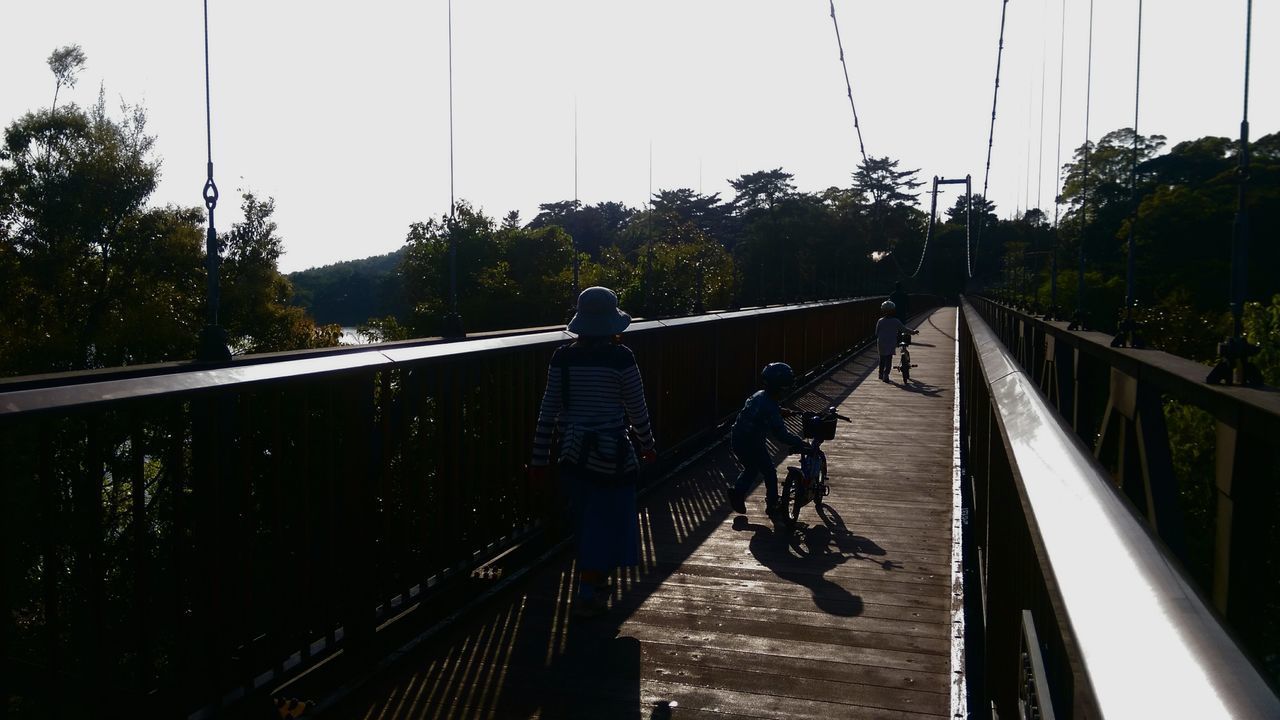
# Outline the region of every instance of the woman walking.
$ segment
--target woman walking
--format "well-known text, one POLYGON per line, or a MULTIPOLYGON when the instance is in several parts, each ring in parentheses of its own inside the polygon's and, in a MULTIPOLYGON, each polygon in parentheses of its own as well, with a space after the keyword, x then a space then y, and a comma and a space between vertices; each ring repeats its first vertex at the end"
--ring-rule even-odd
POLYGON ((553 441, 557 437, 561 492, 568 497, 576 535, 579 585, 573 613, 588 617, 602 614, 608 609, 604 591, 608 573, 615 568, 639 564, 639 530, 636 499, 636 481, 640 465, 627 428, 635 431, 645 462, 655 458, 654 443, 640 374, 631 350, 620 343, 618 336, 630 325, 630 316, 618 308, 617 294, 605 287, 589 287, 578 296, 577 312, 566 328, 578 338, 553 353, 535 432, 531 472, 534 482, 545 482, 553 441))

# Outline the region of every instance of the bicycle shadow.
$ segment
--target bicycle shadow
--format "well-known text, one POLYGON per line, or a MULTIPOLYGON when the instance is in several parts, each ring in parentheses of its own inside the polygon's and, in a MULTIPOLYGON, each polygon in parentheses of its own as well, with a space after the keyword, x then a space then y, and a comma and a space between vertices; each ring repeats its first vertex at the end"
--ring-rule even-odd
POLYGON ((875 563, 885 570, 902 569, 902 565, 894 561, 875 559, 887 555, 886 550, 868 538, 857 535, 850 531, 839 513, 830 504, 825 504, 816 510, 823 523, 823 527, 830 536, 831 540, 841 553, 847 553, 847 559, 864 560, 875 563))
POLYGON ((790 528, 786 521, 774 521, 773 526, 751 523, 744 515, 734 519, 732 527, 737 532, 753 532, 748 548, 758 562, 780 578, 805 587, 811 592, 815 605, 828 614, 847 617, 861 615, 863 608, 862 599, 838 584, 824 577, 826 573, 849 559, 831 540, 831 532, 826 525, 790 528))
POLYGON ((907 391, 916 393, 930 397, 939 397, 944 389, 927 383, 923 383, 917 380, 913 380, 906 382, 899 382, 891 379, 890 383, 907 391))

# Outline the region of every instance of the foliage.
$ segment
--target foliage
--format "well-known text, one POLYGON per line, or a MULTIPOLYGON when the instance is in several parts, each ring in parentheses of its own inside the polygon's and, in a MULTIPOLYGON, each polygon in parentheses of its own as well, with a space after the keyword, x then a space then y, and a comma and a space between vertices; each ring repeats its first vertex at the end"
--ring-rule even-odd
POLYGON ((899 162, 888 157, 876 157, 872 156, 859 165, 854 175, 854 186, 872 197, 878 202, 888 206, 917 204, 918 193, 910 192, 924 184, 916 176, 919 170, 898 170, 899 162))
POLYGON ((250 192, 244 192, 241 207, 244 219, 222 238, 221 293, 221 323, 227 332, 234 351, 238 354, 336 346, 342 330, 336 325, 316 326, 303 309, 289 303, 294 292, 291 283, 276 267, 283 248, 273 216, 275 206, 272 197, 262 201, 250 192))
POLYGON ((727 224, 729 208, 722 204, 718 194, 703 195, 688 188, 679 188, 674 190, 659 190, 652 198, 651 209, 658 226, 657 235, 665 241, 675 243, 688 242, 697 238, 709 236, 729 240, 730 234, 727 224))
MULTIPOLYGON (((596 259, 604 248, 617 244, 619 233, 634 213, 632 209, 619 202, 604 202, 591 206, 584 206, 576 201, 562 201, 540 205, 540 212, 529 224, 530 229, 558 226, 570 235, 578 250, 596 259)), ((519 228, 517 212, 513 218, 510 213, 504 221, 504 227, 511 229, 519 228)))
POLYGON ((677 244, 662 242, 651 245, 643 251, 638 270, 628 284, 623 286, 621 299, 631 307, 642 308, 644 316, 655 317, 695 314, 709 308, 726 308, 731 300, 734 286, 734 264, 729 254, 723 247, 706 237, 695 241, 677 244))
POLYGON ((918 204, 918 194, 912 191, 924 184, 916 177, 919 170, 898 170, 899 161, 884 157, 871 157, 859 165, 853 176, 855 189, 873 198, 871 210, 870 246, 878 250, 888 251, 895 269, 900 275, 912 275, 919 264, 924 250, 924 239, 928 223, 928 216, 914 207, 918 204))
MULTIPOLYGON (((436 335, 444 331, 443 319, 451 310, 450 248, 455 246, 458 309, 469 331, 548 324, 561 321, 571 293, 573 249, 572 239, 560 226, 497 229, 495 222, 465 201, 458 202, 454 217, 445 216, 411 225, 401 271, 412 311, 407 324, 418 335, 436 335)), ((590 266, 590 257, 584 252, 579 263, 590 266)))
POLYGON ((1280 294, 1272 296, 1269 303, 1252 302, 1245 305, 1243 317, 1245 334, 1249 341, 1259 348, 1259 353, 1251 359, 1260 369, 1267 384, 1273 387, 1280 386, 1280 294))
POLYGON ((152 209, 144 205, 156 186, 159 164, 150 155, 154 140, 145 132, 146 116, 140 108, 124 106, 119 121, 108 116, 102 94, 89 111, 70 104, 57 113, 46 111, 27 114, 6 128, 0 167, 0 255, 8 272, 0 298, 0 371, 6 374, 60 371, 120 365, 191 356, 200 323, 201 273, 199 214, 197 210, 172 207, 152 209))
POLYGON ((1162 297, 1154 304, 1138 308, 1134 316, 1142 329, 1142 337, 1155 349, 1208 364, 1215 360, 1217 343, 1229 333, 1230 326, 1224 313, 1198 310, 1190 304, 1190 295, 1186 289, 1177 289, 1162 297))
POLYGON ((779 200, 792 195, 796 192, 792 174, 785 172, 780 167, 772 170, 755 172, 742 175, 738 179, 729 181, 736 194, 732 204, 738 211, 743 213, 772 209, 779 200))
POLYGON ((391 315, 402 316, 408 315, 408 307, 404 302, 399 269, 404 253, 403 247, 394 252, 362 259, 346 261, 287 274, 294 289, 292 303, 301 307, 319 323, 333 323, 343 326, 355 326, 369 319, 391 315))
POLYGON ((1213 549, 1215 533, 1216 486, 1214 479, 1215 468, 1216 424, 1212 415, 1193 405, 1171 400, 1164 403, 1165 418, 1169 436, 1174 474, 1178 484, 1178 496, 1188 547, 1187 565, 1192 575, 1203 588, 1212 587, 1213 549))
MULTIPOLYGON (((147 117, 143 108, 122 103, 118 117, 107 112, 104 89, 87 110, 74 104, 28 113, 6 127, 0 154, 0 267, 6 281, 0 285, 0 375, 59 372, 192 358, 204 319, 205 291, 203 211, 197 208, 148 206, 158 183, 160 162, 154 155, 154 137, 147 133, 147 117)), ((246 196, 247 219, 227 234, 222 317, 239 349, 270 350, 336 344, 337 328, 316 328, 302 311, 287 305, 292 290, 275 269, 281 246, 270 218, 274 203, 246 196)), ((59 88, 72 86, 85 58, 77 46, 56 50, 49 60, 59 88)))
POLYGON ((357 326, 357 332, 372 343, 377 343, 404 340, 410 339, 410 329, 400 323, 394 315, 389 315, 380 318, 372 317, 357 326))
POLYGON ((62 87, 74 88, 77 82, 79 71, 83 69, 87 59, 80 46, 74 44, 54 50, 48 58, 47 62, 55 77, 55 92, 51 108, 51 112, 56 110, 58 94, 62 87))

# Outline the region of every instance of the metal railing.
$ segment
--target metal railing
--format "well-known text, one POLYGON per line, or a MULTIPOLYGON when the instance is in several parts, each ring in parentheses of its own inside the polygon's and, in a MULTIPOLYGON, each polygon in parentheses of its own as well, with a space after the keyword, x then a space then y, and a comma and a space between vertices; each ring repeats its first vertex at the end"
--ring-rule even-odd
POLYGON ((969 619, 983 624, 985 693, 1000 716, 1016 717, 1029 696, 1059 717, 1280 717, 1280 701, 1146 524, 1130 508, 1108 472, 1041 393, 1031 372, 1022 368, 972 303, 962 302, 960 353, 962 451, 972 512, 968 530, 976 548, 976 571, 979 576, 981 617, 969 619), (1029 634, 1039 648, 1027 648, 1029 634), (1027 682, 1039 683, 1029 694, 1027 682))
MULTIPOLYGON (((391 620, 538 530, 523 474, 550 354, 571 337, 558 330, 445 342, 392 344, 336 353, 288 353, 218 366, 183 365, 13 380, 0 385, 0 555, 6 583, 0 595, 4 668, 0 696, 14 716, 45 716, 93 708, 130 708, 173 717, 215 708, 266 690, 335 653, 368 647, 391 620)), ((624 337, 640 363, 654 428, 666 458, 676 447, 703 442, 757 386, 759 368, 768 361, 787 361, 800 373, 815 372, 867 340, 878 316, 880 298, 737 311, 634 324, 624 337)))
POLYGON ((1280 653, 1280 519, 1280 396, 1274 389, 1206 385, 1204 365, 1163 352, 1110 347, 1110 337, 1102 333, 1069 331, 1065 323, 1045 321, 979 297, 969 299, 1073 429, 1111 473, 1113 479, 1174 554, 1194 572, 1217 609, 1260 657, 1280 653), (1172 445, 1164 406, 1173 400, 1202 415, 1201 440, 1212 459, 1199 477, 1176 477, 1172 446, 1189 441, 1178 437, 1172 445))

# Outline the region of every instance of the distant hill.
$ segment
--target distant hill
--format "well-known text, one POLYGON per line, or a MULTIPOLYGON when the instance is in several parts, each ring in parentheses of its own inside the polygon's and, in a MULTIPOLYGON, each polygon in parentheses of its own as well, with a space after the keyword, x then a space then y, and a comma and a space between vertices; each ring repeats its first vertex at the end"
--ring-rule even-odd
POLYGON ((287 274, 294 287, 293 304, 305 308, 318 324, 334 323, 345 326, 355 326, 373 317, 405 314, 404 302, 398 270, 404 252, 403 248, 392 253, 313 268, 287 274))

